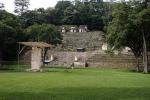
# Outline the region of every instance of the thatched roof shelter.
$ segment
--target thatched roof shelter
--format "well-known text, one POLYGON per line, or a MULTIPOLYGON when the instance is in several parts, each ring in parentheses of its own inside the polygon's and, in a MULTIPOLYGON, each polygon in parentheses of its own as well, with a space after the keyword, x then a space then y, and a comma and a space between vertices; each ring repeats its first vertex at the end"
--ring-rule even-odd
MULTIPOLYGON (((49 48, 53 47, 53 45, 43 42, 18 42, 19 44, 30 47, 32 48, 31 57, 31 70, 36 71, 40 70, 40 68, 42 65, 43 64, 42 57, 43 53, 42 55, 42 49, 45 48, 49 48)), ((20 51, 20 46, 19 46, 18 61, 18 65, 19 63, 19 55, 23 50, 24 49, 23 47, 20 51)))
POLYGON ((53 45, 43 42, 17 42, 20 44, 31 47, 46 48, 49 47, 49 48, 53 47, 53 45))

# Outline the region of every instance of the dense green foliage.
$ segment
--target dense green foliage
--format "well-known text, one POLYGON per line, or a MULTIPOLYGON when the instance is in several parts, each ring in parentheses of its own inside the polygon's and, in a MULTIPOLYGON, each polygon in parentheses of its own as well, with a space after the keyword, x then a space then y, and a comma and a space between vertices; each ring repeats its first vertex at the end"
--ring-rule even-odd
POLYGON ((27 36, 28 41, 41 41, 53 44, 57 44, 62 42, 61 41, 62 37, 60 33, 56 27, 56 26, 48 24, 44 24, 40 25, 36 24, 34 25, 33 25, 29 27, 25 30, 25 32, 27 36))
POLYGON ((48 72, 38 73, 16 72, 6 72, 0 73, 0 100, 54 100, 149 100, 150 96, 150 79, 149 81, 150 76, 145 74, 129 72, 129 71, 116 70, 106 69, 77 69, 73 70, 57 69, 46 69, 50 71, 48 72))
POLYGON ((11 27, 7 25, 0 22, 0 44, 1 42, 0 51, 1 55, 3 58, 4 59, 9 58, 15 56, 16 53, 12 52, 17 50, 16 49, 14 46, 16 45, 16 34, 15 30, 11 27))
POLYGON ((139 67, 139 61, 138 63, 139 58, 142 54, 143 52, 143 59, 144 57, 143 63, 146 68, 145 72, 147 73, 147 54, 149 42, 149 36, 150 29, 147 27, 150 26, 150 9, 147 4, 149 3, 146 1, 142 1, 144 2, 132 2, 128 4, 124 3, 120 4, 117 4, 113 5, 112 14, 112 18, 113 18, 111 22, 109 22, 107 29, 107 39, 111 47, 114 49, 127 46, 130 47, 134 54, 137 60, 137 67, 139 67))
POLYGON ((3 60, 14 59, 15 55, 16 57, 17 51, 17 43, 15 43, 23 38, 23 35, 19 32, 22 32, 21 24, 20 23, 20 19, 18 17, 3 10, 0 10, 0 46, 1 44, 0 49, 1 57, 3 60))
POLYGON ((141 43, 142 39, 141 37, 142 35, 140 33, 140 27, 139 29, 136 22, 135 24, 135 16, 133 8, 130 5, 126 4, 118 4, 114 5, 112 14, 113 20, 108 24, 107 33, 107 38, 110 45, 112 47, 116 49, 117 48, 124 47, 126 46, 131 48, 135 56, 137 57, 141 56, 142 48, 142 41, 141 43))
POLYGON ((98 3, 92 2, 90 2, 86 4, 83 3, 78 1, 75 2, 75 5, 74 5, 69 1, 59 1, 56 5, 54 9, 52 8, 45 9, 41 8, 32 11, 28 11, 22 14, 23 19, 24 17, 24 21, 26 28, 29 25, 33 25, 35 23, 40 23, 38 24, 44 23, 58 25, 88 25, 89 29, 94 30, 103 30, 104 24, 104 19, 103 15, 104 15, 106 11, 105 6, 104 8, 105 3, 101 2, 96 2, 98 3))
POLYGON ((15 8, 14 12, 18 14, 19 15, 20 15, 28 10, 29 2, 31 0, 15 0, 14 4, 15 2, 15 8))

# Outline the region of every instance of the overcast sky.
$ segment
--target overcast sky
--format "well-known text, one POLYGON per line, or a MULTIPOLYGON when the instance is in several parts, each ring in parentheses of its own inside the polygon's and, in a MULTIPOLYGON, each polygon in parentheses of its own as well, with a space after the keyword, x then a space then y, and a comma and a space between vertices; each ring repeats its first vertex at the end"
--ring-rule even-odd
MULTIPOLYGON (((56 5, 57 1, 61 1, 59 0, 30 0, 30 10, 33 9, 43 7, 45 8, 50 7, 54 7, 56 5)), ((5 7, 5 11, 6 9, 7 11, 12 13, 14 10, 14 0, 0 0, 1 3, 4 3, 5 7)), ((71 1, 72 0, 70 0, 70 1, 71 1)))
MULTIPOLYGON (((29 9, 32 10, 36 8, 41 8, 41 7, 45 8, 50 7, 54 7, 58 1, 61 1, 59 0, 30 0, 30 4, 29 9)), ((5 11, 6 10, 9 12, 13 13, 14 9, 14 0, 0 0, 0 3, 4 3, 5 7, 5 11)), ((72 1, 74 0, 69 0, 72 1)), ((108 0, 103 0, 106 1, 108 0)))

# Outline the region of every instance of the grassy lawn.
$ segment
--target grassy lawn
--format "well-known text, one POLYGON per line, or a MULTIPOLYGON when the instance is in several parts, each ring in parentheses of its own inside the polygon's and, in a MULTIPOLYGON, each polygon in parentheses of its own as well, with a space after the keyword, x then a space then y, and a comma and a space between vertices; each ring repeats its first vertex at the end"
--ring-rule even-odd
POLYGON ((122 70, 102 69, 77 69, 73 70, 57 69, 49 69, 49 72, 38 73, 24 72, 7 72, 1 71, 0 74, 0 100, 150 100, 150 75, 148 74, 136 73, 122 70))

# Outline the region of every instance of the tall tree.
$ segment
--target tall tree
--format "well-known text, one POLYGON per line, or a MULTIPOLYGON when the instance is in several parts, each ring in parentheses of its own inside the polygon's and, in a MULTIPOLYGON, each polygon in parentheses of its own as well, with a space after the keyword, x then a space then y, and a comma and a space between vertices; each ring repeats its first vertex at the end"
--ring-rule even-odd
POLYGON ((136 20, 137 24, 139 30, 140 28, 139 32, 141 32, 143 41, 143 59, 144 73, 148 73, 148 51, 149 41, 150 43, 149 39, 150 35, 149 32, 150 34, 150 30, 148 26, 150 26, 150 1, 148 0, 138 0, 135 2, 134 0, 133 4, 134 2, 136 12, 137 12, 136 16, 137 22, 136 20))
POLYGON ((63 21, 64 15, 64 11, 69 7, 74 5, 69 1, 67 1, 61 0, 63 1, 58 1, 55 7, 55 18, 56 24, 60 24, 58 25, 64 24, 63 21))
POLYGON ((148 46, 150 42, 149 40, 150 36, 150 30, 148 26, 150 26, 150 8, 146 8, 148 9, 143 9, 142 11, 138 13, 137 17, 138 21, 138 25, 140 26, 142 27, 140 27, 143 39, 143 61, 144 69, 144 73, 148 73, 148 46))
POLYGON ((17 49, 16 46, 17 48, 16 44, 17 40, 16 39, 17 35, 15 29, 12 27, 2 23, 1 21, 0 24, 0 46, 1 44, 0 48, 1 60, 13 60, 14 58, 17 54, 17 49))
MULTIPOLYGON (((145 8, 138 5, 135 2, 134 6, 132 5, 133 6, 124 3, 122 4, 117 4, 117 5, 113 11, 113 16, 112 14, 113 19, 112 22, 110 22, 107 29, 108 35, 107 34, 108 41, 111 45, 116 47, 125 46, 129 46, 132 50, 137 60, 137 69, 139 69, 138 63, 138 59, 143 52, 143 57, 144 73, 148 73, 148 56, 147 54, 150 34, 150 30, 148 26, 150 26, 150 8, 145 8)), ((140 2, 140 5, 144 3, 142 3, 140 2)))
POLYGON ((15 0, 15 8, 14 12, 18 14, 19 15, 20 15, 27 11, 29 7, 30 4, 29 3, 30 0, 15 0))
POLYGON ((20 40, 24 39, 24 35, 22 33, 21 22, 18 16, 12 14, 7 12, 4 10, 0 10, 0 46, 1 44, 0 51, 1 59, 4 60, 15 60, 15 58, 17 54, 17 43, 15 42, 22 41, 20 40))
POLYGON ((0 2, 0 10, 3 10, 5 6, 3 5, 5 4, 0 2))
POLYGON ((116 4, 113 9, 113 16, 112 14, 113 19, 109 24, 107 30, 107 37, 108 43, 112 46, 110 47, 117 48, 123 47, 127 46, 130 47, 134 54, 136 59, 137 59, 137 67, 136 65, 138 72, 139 70, 139 58, 141 55, 142 49, 142 45, 141 40, 142 40, 140 32, 137 31, 137 28, 134 22, 133 21, 134 18, 129 16, 132 14, 132 8, 128 5, 124 3, 120 4, 116 4))
POLYGON ((39 24, 46 23, 50 22, 47 20, 47 14, 48 16, 47 12, 48 13, 44 8, 38 8, 40 9, 31 10, 33 11, 28 11, 22 14, 21 16, 22 20, 22 24, 24 28, 26 28, 30 26, 35 24, 35 23, 39 24))
POLYGON ((57 44, 61 43, 62 37, 56 26, 48 24, 44 24, 40 25, 36 24, 34 25, 33 25, 29 27, 25 30, 27 34, 26 34, 29 42, 30 41, 41 41, 53 44, 57 44))

